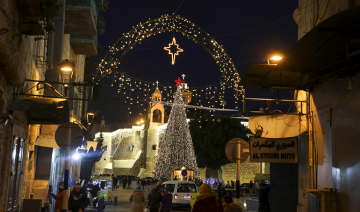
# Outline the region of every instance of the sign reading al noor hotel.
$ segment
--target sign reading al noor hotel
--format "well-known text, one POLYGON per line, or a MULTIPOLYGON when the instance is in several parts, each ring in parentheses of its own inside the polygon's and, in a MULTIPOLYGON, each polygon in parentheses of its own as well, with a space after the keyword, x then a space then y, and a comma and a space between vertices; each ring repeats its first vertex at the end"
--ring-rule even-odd
POLYGON ((279 163, 298 163, 298 154, 297 137, 287 138, 273 138, 275 139, 267 138, 260 138, 250 137, 250 158, 251 162, 256 162, 279 163))

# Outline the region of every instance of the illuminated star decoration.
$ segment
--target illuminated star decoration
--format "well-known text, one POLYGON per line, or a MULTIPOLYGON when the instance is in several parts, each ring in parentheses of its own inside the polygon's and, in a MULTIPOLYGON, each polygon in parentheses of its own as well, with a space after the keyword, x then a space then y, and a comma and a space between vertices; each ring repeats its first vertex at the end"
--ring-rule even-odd
POLYGON ((181 80, 179 76, 178 79, 179 80, 174 80, 176 83, 176 87, 181 86, 181 85, 184 81, 181 80))
POLYGON ((171 44, 170 42, 168 47, 164 47, 164 50, 167 50, 172 57, 172 65, 176 64, 175 63, 175 56, 180 54, 179 53, 179 52, 183 52, 183 49, 179 48, 179 46, 180 45, 176 44, 176 40, 174 36, 171 44), (171 52, 171 46, 176 46, 177 50, 176 52, 171 52))

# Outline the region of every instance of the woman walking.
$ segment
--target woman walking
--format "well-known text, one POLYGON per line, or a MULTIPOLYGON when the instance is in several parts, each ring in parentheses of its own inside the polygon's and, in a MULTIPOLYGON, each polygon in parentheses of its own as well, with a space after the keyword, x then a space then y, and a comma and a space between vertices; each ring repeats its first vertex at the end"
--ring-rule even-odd
POLYGON ((131 200, 131 212, 138 212, 143 211, 143 202, 145 202, 144 194, 142 190, 141 189, 141 185, 137 185, 136 188, 131 195, 129 199, 130 202, 131 200))

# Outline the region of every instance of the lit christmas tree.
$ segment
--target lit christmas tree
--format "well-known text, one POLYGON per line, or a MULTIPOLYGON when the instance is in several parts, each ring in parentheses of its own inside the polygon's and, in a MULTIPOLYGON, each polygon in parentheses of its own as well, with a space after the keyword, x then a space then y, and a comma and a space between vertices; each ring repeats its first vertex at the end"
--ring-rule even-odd
POLYGON ((169 118, 167 127, 163 136, 161 140, 159 152, 155 167, 155 177, 160 178, 165 178, 170 179, 171 175, 171 170, 175 168, 182 167, 186 167, 190 169, 194 170, 194 179, 199 179, 200 178, 193 145, 188 124, 186 118, 186 114, 180 86, 182 82, 180 78, 174 82, 177 82, 177 91, 175 95, 173 104, 171 112, 169 118))

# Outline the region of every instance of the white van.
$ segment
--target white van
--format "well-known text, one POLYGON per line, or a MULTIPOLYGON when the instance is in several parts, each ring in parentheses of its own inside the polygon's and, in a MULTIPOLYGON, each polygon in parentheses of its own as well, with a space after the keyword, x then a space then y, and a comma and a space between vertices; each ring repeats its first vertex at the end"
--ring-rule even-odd
POLYGON ((170 190, 173 196, 172 202, 172 206, 174 207, 185 206, 190 206, 191 195, 198 192, 197 191, 197 190, 195 182, 189 181, 167 181, 163 183, 165 192, 167 188, 170 188, 170 190))

